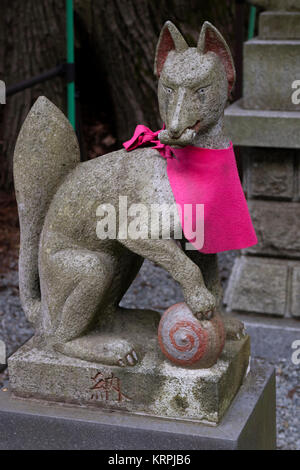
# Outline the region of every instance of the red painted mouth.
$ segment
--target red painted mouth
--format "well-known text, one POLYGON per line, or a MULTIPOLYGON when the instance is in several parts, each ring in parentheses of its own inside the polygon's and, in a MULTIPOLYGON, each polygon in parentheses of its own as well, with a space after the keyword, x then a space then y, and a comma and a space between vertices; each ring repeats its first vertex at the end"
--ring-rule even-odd
POLYGON ((196 130, 194 131, 197 133, 198 133, 200 129, 201 125, 201 123, 199 119, 190 129, 196 130))

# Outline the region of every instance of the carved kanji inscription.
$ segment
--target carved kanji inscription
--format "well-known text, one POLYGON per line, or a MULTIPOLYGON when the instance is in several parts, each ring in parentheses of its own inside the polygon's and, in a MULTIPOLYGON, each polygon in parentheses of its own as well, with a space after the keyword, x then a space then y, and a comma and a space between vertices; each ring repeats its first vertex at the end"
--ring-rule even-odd
POLYGON ((112 373, 108 375, 104 375, 100 370, 95 376, 91 377, 93 384, 90 389, 92 392, 91 396, 91 400, 95 400, 116 401, 121 402, 125 400, 132 400, 128 397, 122 393, 121 386, 121 380, 112 373))

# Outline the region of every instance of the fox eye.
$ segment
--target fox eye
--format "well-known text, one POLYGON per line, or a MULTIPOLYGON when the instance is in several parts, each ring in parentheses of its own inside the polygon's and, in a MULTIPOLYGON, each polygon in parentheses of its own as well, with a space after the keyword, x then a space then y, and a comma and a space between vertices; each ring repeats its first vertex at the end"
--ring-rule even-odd
POLYGON ((205 88, 199 88, 197 91, 198 94, 203 95, 205 92, 205 88))
POLYGON ((164 88, 167 94, 172 94, 174 90, 171 88, 164 85, 164 88))

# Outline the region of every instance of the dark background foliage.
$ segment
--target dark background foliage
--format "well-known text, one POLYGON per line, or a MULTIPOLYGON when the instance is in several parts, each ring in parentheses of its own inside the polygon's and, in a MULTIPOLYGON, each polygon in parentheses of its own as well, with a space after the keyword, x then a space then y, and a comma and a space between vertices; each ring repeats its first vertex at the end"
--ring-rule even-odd
MULTIPOLYGON (((181 29, 191 46, 195 44, 203 21, 208 20, 217 26, 226 38, 234 54, 236 50, 236 1, 229 0, 74 0, 76 49, 76 84, 78 99, 77 113, 81 120, 83 158, 89 158, 110 151, 131 135, 137 123, 143 123, 156 130, 161 124, 158 112, 156 93, 156 80, 153 74, 153 63, 156 43, 162 26, 168 18, 181 29)), ((65 0, 2 0, 0 4, 0 77, 9 86, 41 73, 65 61, 66 52, 65 37, 65 0)), ((8 189, 12 187, 12 156, 18 131, 31 106, 38 96, 44 94, 62 109, 66 110, 66 84, 64 78, 58 77, 28 89, 8 98, 6 106, 1 106, 0 125, 0 188, 8 189)))

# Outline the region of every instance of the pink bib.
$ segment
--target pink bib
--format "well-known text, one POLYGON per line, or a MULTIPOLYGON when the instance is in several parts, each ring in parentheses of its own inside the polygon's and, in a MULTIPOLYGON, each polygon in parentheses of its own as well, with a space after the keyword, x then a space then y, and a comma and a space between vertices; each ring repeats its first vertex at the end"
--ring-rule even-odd
POLYGON ((257 243, 256 235, 252 223, 238 173, 232 143, 225 149, 210 149, 188 146, 178 149, 161 144, 157 137, 160 131, 153 132, 145 126, 139 125, 136 129, 133 138, 123 144, 127 152, 148 143, 159 151, 163 157, 167 158, 167 173, 176 203, 181 207, 181 223, 184 235, 200 251, 204 253, 216 253, 229 250, 246 248, 257 243), (195 237, 191 237, 191 228, 195 231, 197 227, 203 227, 203 220, 196 220, 200 217, 203 218, 203 213, 196 210, 197 204, 204 205, 204 243, 200 250, 195 242, 195 237), (185 205, 190 205, 191 210, 187 213, 185 205))

